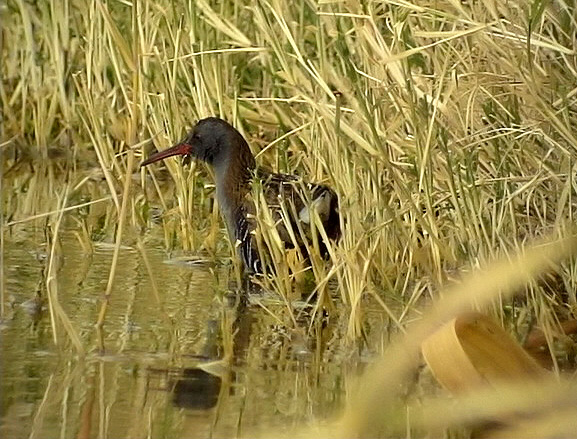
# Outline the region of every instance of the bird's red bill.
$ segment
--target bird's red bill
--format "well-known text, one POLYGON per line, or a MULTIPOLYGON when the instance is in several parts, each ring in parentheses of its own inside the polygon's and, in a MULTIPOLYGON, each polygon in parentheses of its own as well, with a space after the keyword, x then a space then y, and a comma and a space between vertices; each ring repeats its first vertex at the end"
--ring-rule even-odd
POLYGON ((172 147, 162 151, 153 154, 149 158, 142 162, 140 166, 145 166, 158 161, 165 159, 169 157, 180 155, 186 155, 190 153, 190 145, 183 143, 179 143, 172 147))

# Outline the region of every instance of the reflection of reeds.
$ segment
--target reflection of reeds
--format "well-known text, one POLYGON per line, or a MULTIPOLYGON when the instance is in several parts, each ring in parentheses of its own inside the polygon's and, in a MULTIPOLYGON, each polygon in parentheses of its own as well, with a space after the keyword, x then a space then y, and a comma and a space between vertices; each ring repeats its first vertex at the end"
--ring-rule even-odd
POLYGON ((59 209, 53 216, 47 228, 47 245, 49 254, 46 264, 46 292, 51 320, 54 343, 59 346, 62 342, 59 338, 59 326, 61 325, 70 340, 79 354, 83 354, 85 349, 74 325, 71 320, 62 307, 58 298, 58 272, 64 256, 60 245, 59 236, 61 231, 64 212, 69 194, 69 187, 67 186, 61 195, 59 201, 59 209))

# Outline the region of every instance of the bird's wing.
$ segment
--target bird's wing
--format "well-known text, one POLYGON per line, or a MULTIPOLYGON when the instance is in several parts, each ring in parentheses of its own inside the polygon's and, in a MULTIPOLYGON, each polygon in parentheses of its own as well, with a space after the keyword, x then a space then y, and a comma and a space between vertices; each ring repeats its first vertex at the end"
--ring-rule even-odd
POLYGON ((293 175, 270 173, 261 173, 260 179, 265 200, 273 215, 281 239, 291 245, 303 246, 305 240, 310 242, 312 233, 315 228, 311 223, 313 212, 318 216, 327 233, 328 238, 336 239, 340 233, 340 227, 338 215, 338 201, 336 193, 331 189, 324 185, 306 182, 300 177, 293 175), (335 220, 339 231, 334 231, 335 220))

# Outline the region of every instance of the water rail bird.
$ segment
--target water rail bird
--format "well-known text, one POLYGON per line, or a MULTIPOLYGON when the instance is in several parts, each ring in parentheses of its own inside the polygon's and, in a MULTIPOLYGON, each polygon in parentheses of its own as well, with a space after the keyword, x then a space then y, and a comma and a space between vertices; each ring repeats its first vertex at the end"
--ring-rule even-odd
POLYGON ((313 221, 315 212, 329 239, 335 242, 340 238, 341 232, 337 194, 330 187, 321 184, 309 183, 295 175, 279 174, 257 166, 248 144, 241 134, 234 127, 224 120, 214 117, 210 117, 199 121, 183 140, 170 148, 155 153, 141 163, 141 167, 174 156, 190 156, 205 162, 214 168, 216 183, 216 197, 232 242, 236 245, 238 255, 249 274, 263 273, 263 266, 257 246, 254 232, 257 227, 254 185, 258 182, 279 236, 286 248, 298 246, 304 255, 308 255, 307 245, 314 241, 318 243, 318 250, 325 256, 328 250, 316 226, 319 221, 313 221))

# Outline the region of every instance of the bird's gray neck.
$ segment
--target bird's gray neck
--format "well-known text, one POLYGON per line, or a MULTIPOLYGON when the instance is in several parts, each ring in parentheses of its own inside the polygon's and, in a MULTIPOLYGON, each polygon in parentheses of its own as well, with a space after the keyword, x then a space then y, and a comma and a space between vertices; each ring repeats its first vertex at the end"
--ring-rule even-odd
POLYGON ((234 234, 238 220, 239 211, 246 202, 246 196, 250 189, 250 182, 252 178, 252 170, 245 165, 239 165, 240 162, 228 159, 214 165, 216 185, 216 194, 220 209, 229 229, 229 233, 234 234))
POLYGON ((223 168, 215 167, 216 191, 216 196, 218 201, 219 207, 223 215, 228 222, 231 213, 234 206, 235 198, 233 192, 231 188, 231 183, 227 173, 227 168, 223 168))
POLYGON ((217 198, 222 213, 227 223, 231 235, 236 234, 237 225, 241 217, 245 218, 247 210, 247 195, 250 190, 250 184, 256 164, 247 142, 236 130, 231 132, 229 137, 223 140, 224 144, 221 144, 220 153, 214 159, 212 163, 215 173, 217 198))

